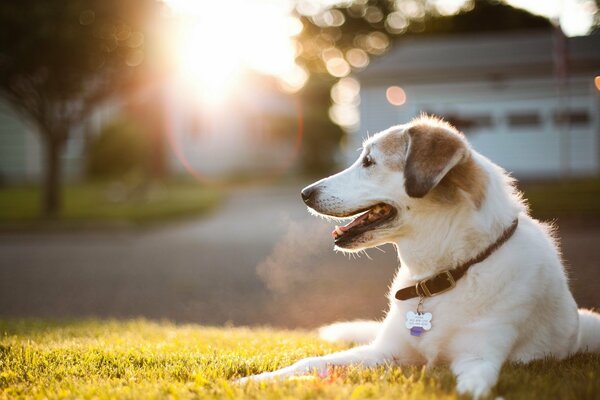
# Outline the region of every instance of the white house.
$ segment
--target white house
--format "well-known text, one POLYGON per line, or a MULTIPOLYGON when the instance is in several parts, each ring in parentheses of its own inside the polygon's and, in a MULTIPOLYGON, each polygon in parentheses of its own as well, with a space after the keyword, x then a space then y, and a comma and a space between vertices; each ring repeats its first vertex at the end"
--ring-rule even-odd
MULTIPOLYGON (((247 83, 227 107, 215 109, 195 103, 185 96, 180 95, 178 86, 170 82, 160 87, 134 94, 128 99, 112 99, 97 107, 84 126, 75 128, 71 134, 61 157, 63 173, 69 181, 83 178, 85 161, 85 136, 98 134, 103 127, 127 111, 128 104, 161 95, 165 126, 160 128, 167 136, 167 161, 171 172, 185 174, 190 172, 214 177, 242 173, 251 168, 252 173, 276 171, 286 164, 294 147, 293 131, 279 139, 271 123, 278 118, 286 118, 293 121, 296 117, 296 109, 293 97, 284 94, 263 80, 257 79, 247 83)), ((0 99, 0 182, 16 182, 39 181, 43 175, 43 150, 40 136, 33 125, 28 123, 7 104, 0 99)), ((157 112, 152 109, 144 112, 157 112)))
POLYGON ((465 133, 473 147, 521 178, 538 178, 593 175, 600 173, 600 77, 600 39, 600 35, 566 38, 551 31, 484 33, 473 35, 451 35, 440 37, 415 37, 404 39, 388 52, 356 77, 360 80, 360 128, 352 137, 352 150, 358 146, 366 134, 379 131, 392 125, 405 122, 422 112, 437 114, 451 121, 465 133))
POLYGON ((294 149, 293 124, 287 127, 290 131, 282 137, 275 126, 274 121, 281 117, 293 122, 296 117, 296 107, 293 97, 283 93, 274 87, 273 83, 267 79, 255 77, 246 81, 242 90, 237 91, 227 103, 218 107, 192 101, 183 94, 177 84, 170 85, 165 90, 164 95, 166 115, 166 130, 171 148, 169 161, 172 171, 184 172, 188 168, 201 175, 217 176, 266 172, 271 172, 285 165, 294 149))

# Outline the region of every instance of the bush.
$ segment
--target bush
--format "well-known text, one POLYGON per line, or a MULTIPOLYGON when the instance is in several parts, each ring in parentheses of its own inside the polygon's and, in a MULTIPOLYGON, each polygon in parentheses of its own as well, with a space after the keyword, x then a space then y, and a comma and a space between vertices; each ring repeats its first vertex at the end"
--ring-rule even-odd
POLYGON ((128 174, 137 173, 144 175, 148 173, 150 163, 151 149, 150 142, 140 127, 133 122, 120 118, 106 125, 89 143, 87 154, 86 172, 89 177, 96 178, 120 178, 128 174))
MULTIPOLYGON (((299 155, 300 169, 301 172, 310 176, 320 176, 334 172, 338 168, 336 156, 339 152, 340 148, 340 142, 344 134, 341 128, 328 119, 327 114, 317 113, 312 113, 303 117, 303 136, 302 147, 299 155)), ((272 139, 283 140, 289 142, 293 142, 298 129, 298 122, 296 116, 269 116, 272 139)))

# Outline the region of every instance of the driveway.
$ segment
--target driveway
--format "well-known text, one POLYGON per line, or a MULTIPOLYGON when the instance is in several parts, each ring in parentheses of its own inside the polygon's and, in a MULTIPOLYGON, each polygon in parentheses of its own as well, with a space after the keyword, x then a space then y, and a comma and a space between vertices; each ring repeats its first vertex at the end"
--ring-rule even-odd
MULTIPOLYGON (((0 317, 17 317, 30 316, 59 318, 92 316, 121 318, 142 317, 208 324, 261 325, 265 324, 289 327, 311 327, 338 319, 380 317, 386 305, 385 293, 397 264, 392 247, 383 247, 385 253, 369 250, 370 259, 364 256, 356 259, 333 252, 330 236, 331 224, 309 216, 300 199, 298 186, 245 188, 233 191, 224 205, 212 215, 185 223, 146 231, 129 230, 93 232, 0 234, 0 317)), ((600 306, 600 228, 565 228, 561 232, 564 256, 568 263, 575 295, 581 306, 600 306)))

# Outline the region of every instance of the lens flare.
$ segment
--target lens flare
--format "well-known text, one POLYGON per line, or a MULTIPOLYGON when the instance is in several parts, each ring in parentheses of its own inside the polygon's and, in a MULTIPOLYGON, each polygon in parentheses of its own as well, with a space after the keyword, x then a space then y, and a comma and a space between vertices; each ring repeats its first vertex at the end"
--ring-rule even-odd
MULTIPOLYGON (((191 163, 177 138, 177 136, 171 127, 177 126, 167 119, 165 127, 166 127, 167 139, 174 155, 188 173, 201 184, 226 189, 240 185, 238 184, 229 182, 209 177, 191 163)), ((272 182, 285 174, 294 164, 298 158, 302 145, 304 124, 301 104, 299 99, 296 98, 295 106, 296 114, 296 133, 293 147, 290 152, 284 163, 279 166, 272 174, 251 180, 248 184, 264 184, 272 182)))

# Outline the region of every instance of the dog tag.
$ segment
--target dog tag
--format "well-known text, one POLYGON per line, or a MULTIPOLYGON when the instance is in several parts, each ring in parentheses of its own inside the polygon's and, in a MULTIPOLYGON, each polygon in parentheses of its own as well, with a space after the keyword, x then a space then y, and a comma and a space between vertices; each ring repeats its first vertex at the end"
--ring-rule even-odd
POLYGON ((432 326, 431 323, 432 318, 432 314, 428 312, 426 313, 417 313, 410 311, 406 315, 406 321, 405 326, 409 329, 412 336, 419 336, 425 331, 430 330, 432 326))

